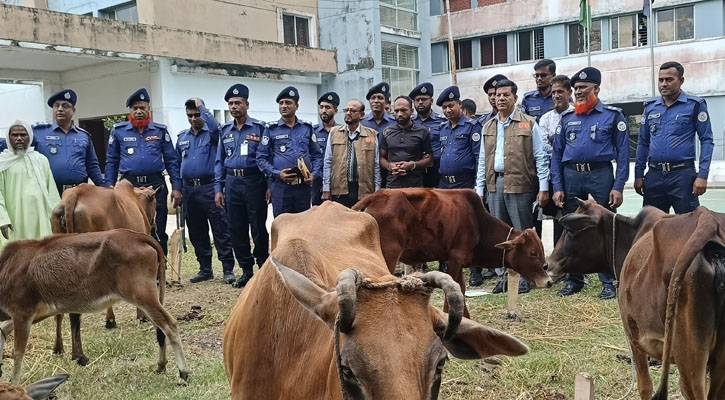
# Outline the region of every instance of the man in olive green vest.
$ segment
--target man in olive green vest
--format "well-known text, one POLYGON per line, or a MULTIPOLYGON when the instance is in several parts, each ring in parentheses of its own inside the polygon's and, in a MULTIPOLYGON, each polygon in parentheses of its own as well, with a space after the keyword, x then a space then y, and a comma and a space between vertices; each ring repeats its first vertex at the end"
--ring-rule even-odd
POLYGON ((343 111, 345 124, 331 128, 324 159, 322 201, 332 200, 351 208, 357 201, 379 189, 381 184, 377 132, 370 128, 363 126, 360 122, 364 115, 365 107, 360 100, 350 100, 343 111))

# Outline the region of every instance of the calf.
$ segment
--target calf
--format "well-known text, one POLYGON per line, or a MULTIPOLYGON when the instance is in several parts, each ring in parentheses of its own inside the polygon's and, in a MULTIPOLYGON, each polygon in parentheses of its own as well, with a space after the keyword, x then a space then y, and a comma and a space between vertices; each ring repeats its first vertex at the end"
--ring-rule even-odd
MULTIPOLYGON (((539 287, 550 287, 552 282, 545 270, 545 258, 543 245, 533 229, 518 231, 488 213, 476 193, 471 190, 442 190, 413 188, 407 189, 380 190, 358 202, 353 208, 371 214, 378 222, 383 255, 388 269, 392 273, 398 260, 410 264, 439 260, 449 261, 447 271, 465 292, 465 281, 462 268, 474 265, 498 266, 512 269, 533 282, 539 287)), ((464 315, 469 316, 467 308, 464 315)))
POLYGON ((15 386, 6 382, 0 382, 0 400, 41 400, 49 398, 50 394, 61 384, 67 380, 68 376, 67 374, 59 374, 51 377, 42 379, 24 387, 15 386))
POLYGON ((31 324, 60 313, 83 313, 94 312, 109 307, 117 301, 124 300, 143 310, 157 328, 157 339, 160 347, 157 372, 163 372, 167 363, 165 339, 167 335, 175 352, 180 377, 185 380, 188 376, 176 321, 162 306, 165 292, 165 257, 158 242, 147 235, 124 229, 81 234, 54 235, 41 240, 29 240, 10 242, 0 255, 0 320, 6 321, 1 328, 3 333, 0 343, 0 350, 4 345, 5 335, 14 327, 14 364, 12 382, 20 382, 22 364, 31 324), (161 283, 157 290, 157 276, 161 283))

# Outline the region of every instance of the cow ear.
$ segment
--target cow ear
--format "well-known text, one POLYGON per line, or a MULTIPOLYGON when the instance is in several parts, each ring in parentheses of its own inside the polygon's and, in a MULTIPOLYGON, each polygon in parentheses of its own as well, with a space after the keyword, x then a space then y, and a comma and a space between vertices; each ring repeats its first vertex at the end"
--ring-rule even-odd
POLYGON ((332 330, 338 311, 337 291, 328 292, 318 286, 308 278, 296 271, 284 265, 275 258, 271 258, 272 263, 285 286, 301 306, 328 325, 332 330))
POLYGON ((527 229, 520 233, 522 234, 513 239, 494 245, 495 248, 502 249, 508 251, 509 251, 513 249, 519 244, 525 241, 526 236, 528 236, 527 229))
MULTIPOLYGON (((454 357, 462 359, 479 359, 489 357, 495 355, 518 356, 523 355, 528 353, 529 349, 526 345, 514 337, 504 332, 491 328, 485 326, 467 318, 463 318, 460 325, 452 339, 448 341, 440 339, 446 348, 454 357)), ((447 324, 448 314, 443 312, 439 309, 435 309, 436 314, 434 324, 438 331, 447 324)))
POLYGON ((69 375, 65 374, 59 374, 51 377, 42 379, 33 383, 26 387, 27 394, 34 400, 46 399, 50 394, 54 390, 61 384, 68 379, 69 375))
POLYGON ((571 213, 559 219, 559 223, 567 229, 574 231, 579 231, 591 227, 596 226, 598 221, 595 217, 589 215, 576 213, 571 213))

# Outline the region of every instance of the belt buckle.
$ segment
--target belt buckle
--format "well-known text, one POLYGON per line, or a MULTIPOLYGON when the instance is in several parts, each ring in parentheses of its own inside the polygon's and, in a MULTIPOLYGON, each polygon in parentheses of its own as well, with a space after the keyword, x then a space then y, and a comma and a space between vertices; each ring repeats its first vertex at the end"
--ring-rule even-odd
POLYGON ((192 182, 193 186, 201 186, 201 180, 197 178, 196 179, 192 179, 192 182))
POLYGON ((455 183, 456 183, 455 176, 449 176, 447 177, 448 183, 452 184, 455 183))
POLYGON ((657 164, 659 164, 662 172, 671 172, 671 166, 669 162, 661 162, 657 164))
POLYGON ((576 168, 577 172, 591 172, 591 167, 589 163, 578 163, 574 165, 576 165, 576 168))
POLYGON ((137 183, 146 183, 147 181, 147 176, 136 176, 137 183))
POLYGON ((243 177, 244 175, 244 170, 242 169, 234 169, 234 176, 239 177, 243 177))

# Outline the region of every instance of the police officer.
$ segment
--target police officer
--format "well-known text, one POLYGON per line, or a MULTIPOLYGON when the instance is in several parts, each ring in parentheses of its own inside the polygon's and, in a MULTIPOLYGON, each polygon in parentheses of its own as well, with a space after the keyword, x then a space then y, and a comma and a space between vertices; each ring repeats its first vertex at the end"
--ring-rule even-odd
POLYGON ((53 110, 54 124, 40 123, 33 126, 34 140, 33 146, 39 152, 48 158, 58 191, 61 195, 66 189, 77 186, 91 178, 96 185, 101 186, 105 184, 94 148, 88 132, 74 125, 73 120, 77 96, 73 90, 65 89, 50 96, 47 103, 53 110))
POLYGON ((167 242, 166 225, 168 213, 167 205, 168 189, 162 172, 167 169, 173 189, 171 195, 174 207, 179 207, 182 199, 179 169, 179 159, 165 125, 152 121, 150 114, 150 97, 146 89, 142 88, 133 93, 127 100, 126 105, 130 110, 129 121, 115 124, 110 134, 105 173, 106 182, 109 186, 115 183, 120 172, 121 178, 129 181, 136 187, 152 186, 156 191, 156 232, 165 254, 167 253, 167 242))
MULTIPOLYGON (((601 72, 594 67, 587 67, 575 74, 571 79, 575 95, 574 111, 566 111, 561 114, 561 120, 556 132, 553 145, 551 173, 554 191, 553 201, 564 210, 564 214, 570 213, 576 210, 577 206, 576 198, 586 198, 590 193, 598 203, 612 210, 616 210, 622 203, 622 192, 629 173, 629 141, 627 124, 621 110, 615 107, 604 105, 598 98, 601 80, 601 72), (615 158, 617 169, 615 178, 611 162, 615 158)), ((567 296, 580 292, 584 285, 583 276, 568 275, 566 279, 567 285, 557 294, 567 296)), ((614 277, 610 274, 598 274, 603 286, 600 298, 604 300, 614 298, 617 293, 613 285, 614 277)))
POLYGON ((233 273, 234 261, 227 219, 223 212, 215 206, 214 195, 214 167, 219 141, 219 124, 200 98, 191 98, 184 103, 190 129, 181 130, 177 138, 176 150, 180 159, 180 172, 182 180, 183 210, 190 239, 200 266, 199 272, 190 279, 191 284, 212 279, 212 249, 208 233, 210 224, 218 257, 222 264, 224 282, 230 284, 236 279, 233 273))
POLYGON ((297 119, 296 112, 298 108, 299 92, 296 88, 290 86, 282 90, 277 97, 281 117, 278 121, 267 123, 257 154, 257 163, 266 176, 272 180, 271 187, 271 194, 273 209, 273 213, 275 217, 283 213, 296 213, 304 211, 310 208, 310 187, 315 180, 322 180, 322 167, 323 155, 317 143, 312 124, 297 119), (309 178, 305 179, 295 170, 301 157, 310 172, 309 178))
POLYGON ((224 97, 233 120, 226 123, 220 127, 220 144, 217 149, 215 167, 215 201, 218 208, 226 208, 227 219, 229 223, 232 246, 243 274, 232 286, 237 288, 244 287, 252 277, 255 261, 260 268, 269 256, 269 236, 266 225, 268 211, 267 180, 257 164, 257 156, 265 124, 248 116, 249 88, 242 84, 235 84, 228 89, 224 97), (255 251, 251 251, 249 236, 250 229, 255 251))
MULTIPOLYGON (((335 116, 337 112, 340 100, 338 95, 334 92, 327 92, 318 98, 318 106, 319 116, 322 123, 313 125, 316 140, 324 157, 330 131, 335 125, 335 116)), ((320 205, 322 202, 322 179, 313 181, 312 192, 312 205, 320 205)))
POLYGON ((7 149, 7 142, 5 138, 0 138, 0 152, 1 152, 7 149))
POLYGON ((635 168, 635 191, 644 197, 642 204, 654 206, 666 212, 672 207, 677 214, 693 211, 699 204, 698 197, 706 191, 708 174, 713 148, 713 135, 706 103, 704 99, 690 95, 681 90, 684 79, 684 68, 678 62, 666 62, 659 67, 658 89, 662 96, 645 101, 645 107, 640 127, 635 168), (695 132, 700 142, 699 172, 695 170, 695 132), (649 166, 647 174, 643 172, 649 166))
POLYGON ((487 96, 491 107, 492 111, 479 117, 478 122, 482 127, 491 119, 495 118, 498 112, 496 104, 496 86, 499 81, 509 80, 505 75, 500 74, 496 74, 484 83, 483 89, 487 96))
POLYGON ((447 120, 439 125, 440 140, 440 178, 439 187, 445 189, 465 188, 470 189, 476 187, 476 180, 477 162, 480 148, 481 132, 481 127, 476 120, 467 117, 462 113, 459 88, 455 86, 451 86, 443 91, 439 96, 436 103, 441 108, 447 120))
POLYGON ((534 76, 537 86, 537 90, 526 92, 523 97, 521 105, 522 107, 521 111, 526 114, 535 117, 537 124, 542 115, 554 108, 554 104, 551 93, 551 82, 556 74, 556 66, 555 62, 549 59, 543 59, 534 64, 534 76))
POLYGON ((423 180, 424 187, 437 187, 440 179, 439 173, 440 159, 440 144, 438 130, 441 123, 445 121, 445 118, 432 111, 434 88, 431 83, 425 82, 417 86, 410 92, 409 96, 414 102, 416 113, 412 120, 415 125, 420 125, 429 129, 431 142, 433 149, 433 167, 427 168, 423 180))
MULTIPOLYGON (((385 82, 381 82, 370 88, 366 96, 370 106, 371 112, 362 119, 361 124, 378 131, 378 139, 381 140, 383 131, 390 126, 394 126, 396 122, 395 117, 386 110, 386 104, 389 110, 390 104, 390 88, 389 84, 385 82)), ((385 188, 387 184, 387 170, 383 168, 381 170, 382 188, 385 188)))

